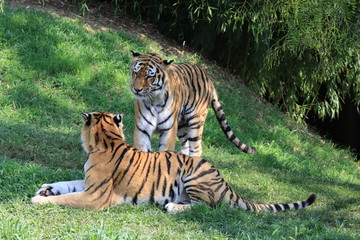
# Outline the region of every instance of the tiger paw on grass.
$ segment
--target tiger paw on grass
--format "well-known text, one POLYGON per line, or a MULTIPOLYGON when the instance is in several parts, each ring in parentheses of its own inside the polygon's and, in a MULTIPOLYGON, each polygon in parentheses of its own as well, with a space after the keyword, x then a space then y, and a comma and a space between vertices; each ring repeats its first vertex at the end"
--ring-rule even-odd
POLYGON ((142 54, 132 51, 133 58, 133 62, 131 66, 131 90, 135 97, 135 117, 134 146, 140 150, 151 151, 151 137, 155 131, 160 133, 159 151, 174 150, 175 143, 178 136, 182 143, 181 153, 193 156, 201 156, 202 152, 201 139, 202 141, 202 134, 209 106, 211 104, 221 128, 228 139, 238 148, 244 152, 250 154, 256 153, 256 149, 245 144, 238 139, 232 131, 227 121, 216 90, 211 80, 204 70, 195 65, 184 63, 172 63, 174 60, 163 60, 157 53, 142 54))
POLYGON ((150 153, 136 149, 127 143, 123 133, 122 114, 114 114, 103 112, 83 113, 82 116, 84 121, 81 136, 83 147, 88 155, 84 168, 85 174, 85 180, 80 180, 45 184, 37 191, 36 196, 30 200, 35 204, 45 204, 49 203, 76 208, 101 209, 124 203, 135 204, 154 203, 164 207, 169 212, 178 212, 189 208, 194 204, 201 201, 206 202, 209 206, 213 206, 220 202, 227 202, 231 207, 254 211, 267 210, 276 212, 292 209, 300 209, 311 205, 317 197, 313 194, 306 200, 287 204, 258 204, 249 202, 233 191, 221 176, 218 170, 205 160, 199 157, 193 157, 179 153, 166 151, 150 153))

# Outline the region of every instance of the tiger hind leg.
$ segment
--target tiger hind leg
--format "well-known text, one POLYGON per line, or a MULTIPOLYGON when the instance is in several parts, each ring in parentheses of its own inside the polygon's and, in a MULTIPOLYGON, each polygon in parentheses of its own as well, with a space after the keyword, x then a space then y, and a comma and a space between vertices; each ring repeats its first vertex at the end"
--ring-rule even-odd
POLYGON ((190 121, 189 120, 188 127, 187 140, 189 144, 189 156, 201 156, 202 152, 202 146, 201 144, 202 140, 202 136, 205 120, 205 118, 196 118, 190 121))
POLYGON ((178 131, 177 135, 180 140, 182 144, 182 147, 180 153, 187 155, 189 155, 189 149, 190 151, 189 142, 187 136, 187 125, 186 125, 183 123, 179 123, 178 131))

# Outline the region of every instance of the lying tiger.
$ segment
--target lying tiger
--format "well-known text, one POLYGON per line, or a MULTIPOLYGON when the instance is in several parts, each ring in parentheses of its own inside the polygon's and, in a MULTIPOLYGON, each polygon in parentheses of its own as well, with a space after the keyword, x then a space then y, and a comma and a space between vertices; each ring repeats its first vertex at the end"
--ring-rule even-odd
POLYGON ((154 132, 158 131, 160 135, 159 151, 174 150, 176 139, 177 136, 182 142, 182 146, 181 153, 193 156, 201 156, 202 152, 202 148, 201 144, 203 129, 209 106, 211 104, 221 128, 229 140, 237 147, 246 153, 252 154, 256 152, 256 148, 247 146, 236 137, 232 131, 226 119, 215 88, 212 82, 204 70, 192 64, 182 63, 172 64, 172 60, 164 60, 156 53, 142 54, 132 51, 133 61, 131 68, 132 79, 131 84, 131 90, 136 98, 135 103, 135 119, 134 146, 139 149, 145 151, 151 151, 151 138, 154 132))
POLYGON ((36 196, 30 200, 35 204, 44 204, 49 203, 76 208, 101 209, 124 203, 136 204, 153 203, 162 206, 169 212, 178 212, 189 208, 195 203, 202 201, 206 202, 209 206, 213 206, 220 202, 226 202, 232 207, 253 211, 268 210, 276 212, 291 209, 300 209, 310 205, 316 200, 316 194, 311 195, 307 200, 288 204, 258 204, 249 202, 234 192, 221 176, 218 170, 205 160, 199 157, 192 157, 180 153, 170 152, 161 152, 149 153, 134 148, 125 142, 125 138, 123 133, 122 114, 113 114, 104 112, 82 113, 84 121, 81 136, 84 150, 89 154, 84 167, 85 175, 85 180, 45 184, 37 191, 36 196))

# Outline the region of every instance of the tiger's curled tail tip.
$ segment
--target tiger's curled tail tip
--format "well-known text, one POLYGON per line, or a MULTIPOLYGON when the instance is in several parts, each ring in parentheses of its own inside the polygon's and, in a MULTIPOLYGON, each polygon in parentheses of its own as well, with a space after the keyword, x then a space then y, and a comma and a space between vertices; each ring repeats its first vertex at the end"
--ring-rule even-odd
POLYGON ((310 205, 315 202, 316 198, 317 198, 316 194, 311 194, 309 198, 306 200, 308 203, 308 205, 310 205))
POLYGON ((245 153, 250 154, 255 154, 257 152, 255 147, 247 147, 246 151, 244 151, 245 153))

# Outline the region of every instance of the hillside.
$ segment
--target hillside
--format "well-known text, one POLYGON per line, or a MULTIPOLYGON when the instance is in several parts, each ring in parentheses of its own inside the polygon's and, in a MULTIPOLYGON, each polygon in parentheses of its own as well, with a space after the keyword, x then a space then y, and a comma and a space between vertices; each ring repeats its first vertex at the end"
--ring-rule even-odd
POLYGON ((349 151, 338 147, 293 121, 274 107, 255 95, 244 85, 235 80, 233 76, 200 55, 161 36, 152 25, 143 24, 122 16, 111 16, 104 6, 101 11, 91 9, 88 17, 81 17, 69 7, 59 5, 59 1, 53 1, 56 5, 38 6, 37 1, 17 0, 11 2, 0 16, 0 147, 0 239, 9 239, 172 239, 358 239, 360 235, 360 165, 349 151), (257 148, 257 155, 247 155, 235 148, 224 136, 211 109, 207 118, 203 140, 203 157, 217 167, 228 182, 242 197, 257 203, 279 203, 304 200, 312 193, 316 193, 318 198, 314 205, 304 210, 278 213, 254 213, 231 209, 225 204, 212 209, 202 204, 187 212, 174 215, 167 214, 160 207, 148 205, 144 206, 123 205, 102 211, 91 211, 52 206, 35 206, 30 204, 30 199, 42 183, 83 178, 82 168, 87 155, 82 150, 79 136, 81 124, 79 113, 99 110, 125 113, 125 132, 128 141, 132 144, 133 120, 133 97, 129 89, 131 55, 130 50, 141 52, 157 52, 178 62, 190 62, 200 65, 209 72, 214 81, 229 122, 237 136, 246 143, 257 148))

